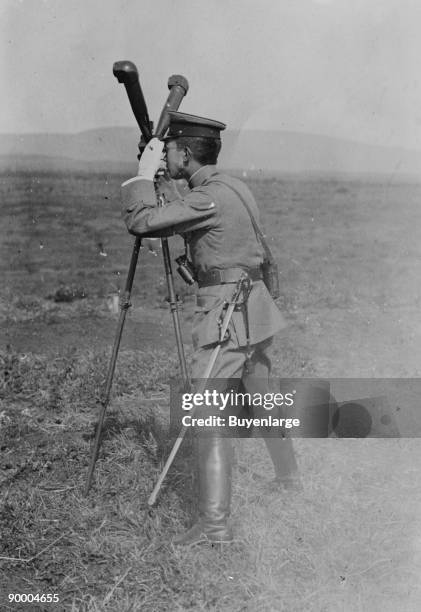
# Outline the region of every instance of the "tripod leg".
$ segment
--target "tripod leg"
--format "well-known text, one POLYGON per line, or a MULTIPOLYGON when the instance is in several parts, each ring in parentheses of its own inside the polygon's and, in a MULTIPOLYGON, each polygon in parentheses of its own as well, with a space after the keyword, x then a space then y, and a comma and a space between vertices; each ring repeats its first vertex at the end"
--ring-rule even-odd
POLYGON ((172 315, 176 340, 182 378, 185 390, 190 387, 190 383, 188 375, 180 324, 178 313, 176 296, 174 286, 168 240, 167 238, 162 238, 161 240, 167 284, 169 296, 170 307, 172 315))
POLYGON ((115 338, 108 370, 101 411, 96 429, 96 434, 87 477, 84 494, 88 495, 91 485, 96 462, 98 456, 100 445, 105 413, 109 403, 111 389, 118 353, 126 316, 128 308, 131 306, 130 301, 131 294, 141 243, 141 239, 137 237, 134 244, 123 298, 121 302, 119 319, 116 331, 115 338))
MULTIPOLYGON (((183 426, 176 440, 153 490, 148 500, 148 505, 151 506, 155 503, 158 493, 166 476, 182 443, 188 428, 183 426)), ((199 392, 203 393, 206 387, 206 383, 209 378, 217 357, 220 350, 220 345, 216 346, 211 355, 208 367, 204 375, 203 383, 199 392)))
MULTIPOLYGON (((155 486, 148 500, 148 505, 152 506, 155 502, 160 489, 167 473, 172 464, 187 431, 187 427, 183 426, 167 460, 155 486)), ((221 338, 225 337, 233 313, 242 291, 245 278, 242 277, 237 284, 236 288, 228 307, 224 317, 220 332, 221 338)), ((206 388, 207 381, 211 376, 213 369, 221 347, 219 343, 211 353, 210 359, 206 370, 203 376, 202 383, 196 392, 203 394, 206 388)), ((194 410, 190 413, 194 415, 194 410)))

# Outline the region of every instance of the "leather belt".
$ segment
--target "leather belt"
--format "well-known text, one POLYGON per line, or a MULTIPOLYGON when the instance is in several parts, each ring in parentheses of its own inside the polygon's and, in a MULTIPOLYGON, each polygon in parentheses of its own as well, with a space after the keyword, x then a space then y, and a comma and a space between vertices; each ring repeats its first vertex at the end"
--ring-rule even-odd
POLYGON ((254 268, 244 269, 240 268, 212 269, 206 272, 198 273, 198 282, 199 288, 210 286, 233 283, 237 283, 244 271, 252 281, 260 280, 263 278, 260 266, 254 268))

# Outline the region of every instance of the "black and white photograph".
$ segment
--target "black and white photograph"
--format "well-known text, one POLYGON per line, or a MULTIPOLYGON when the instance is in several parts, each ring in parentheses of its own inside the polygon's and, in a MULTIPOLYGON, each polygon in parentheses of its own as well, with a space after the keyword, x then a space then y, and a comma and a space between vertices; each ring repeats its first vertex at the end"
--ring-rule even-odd
POLYGON ((25 612, 419 612, 421 608, 421 184, 421 6, 414 0, 260 0, 1 0, 0 9, 2 95, 0 112, 0 611, 25 612))

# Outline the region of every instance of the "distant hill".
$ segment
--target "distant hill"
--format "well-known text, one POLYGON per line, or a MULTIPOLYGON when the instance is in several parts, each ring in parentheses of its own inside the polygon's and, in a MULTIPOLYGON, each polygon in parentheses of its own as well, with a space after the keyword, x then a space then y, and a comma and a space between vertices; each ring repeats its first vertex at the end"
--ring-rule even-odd
MULTIPOLYGON (((289 132, 247 131, 228 131, 223 133, 223 147, 219 166, 241 171, 257 171, 294 173, 298 172, 365 173, 396 175, 421 175, 421 151, 382 147, 323 136, 289 132)), ((136 165, 137 145, 139 134, 137 128, 111 127, 84 131, 76 134, 0 134, 0 168, 13 171, 21 168, 37 170, 56 170, 63 169, 79 171, 110 170, 132 173, 136 165)))
POLYGON ((76 163, 82 161, 95 162, 135 162, 137 153, 137 143, 139 139, 139 131, 132 128, 102 128, 104 129, 89 130, 74 134, 55 133, 23 134, 0 134, 0 156, 11 156, 16 159, 21 156, 42 156, 56 159, 67 158, 68 162, 74 159, 76 163))
POLYGON ((81 160, 58 156, 52 157, 44 155, 0 155, 0 172, 8 172, 12 173, 21 172, 36 172, 43 173, 48 172, 99 173, 112 174, 117 173, 123 175, 130 176, 136 172, 137 162, 125 162, 109 160, 81 160))
POLYGON ((415 174, 421 176, 421 151, 413 151, 404 149, 373 146, 361 143, 322 136, 288 132, 277 132, 271 133, 260 131, 243 131, 239 137, 230 157, 229 162, 231 167, 256 168, 261 168, 272 171, 295 172, 316 172, 388 174, 415 174))

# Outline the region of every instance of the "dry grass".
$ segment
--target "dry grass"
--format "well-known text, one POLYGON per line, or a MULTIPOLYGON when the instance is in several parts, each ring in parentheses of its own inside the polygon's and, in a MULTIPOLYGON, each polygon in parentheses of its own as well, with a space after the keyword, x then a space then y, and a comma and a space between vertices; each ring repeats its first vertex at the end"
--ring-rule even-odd
MULTIPOLYGON (((97 409, 96 402, 106 355, 87 353, 72 354, 52 362, 30 354, 24 361, 10 353, 3 355, 2 428, 1 446, 3 471, 1 517, 3 527, 0 566, 4 592, 58 592, 61 610, 93 611, 122 610, 162 611, 167 610, 261 611, 416 610, 420 561, 420 481, 414 467, 421 456, 416 441, 390 440, 296 440, 305 493, 286 496, 266 489, 272 473, 262 449, 263 440, 237 440, 233 513, 236 526, 236 543, 222 550, 205 547, 188 550, 173 549, 170 537, 187 526, 194 504, 194 488, 188 442, 178 458, 155 508, 150 509, 146 502, 168 449, 166 402, 156 401, 151 391, 161 387, 161 397, 168 392, 165 381, 175 365, 165 353, 122 353, 117 375, 114 398, 106 423, 104 440, 95 476, 95 484, 87 500, 82 496, 97 409), (143 383, 143 389, 133 387, 133 371, 143 383)), ((44 610, 33 603, 31 610, 44 610)))
MULTIPOLYGON (((267 487, 272 475, 261 439, 235 441, 236 458, 232 515, 236 530, 236 543, 222 550, 204 547, 191 550, 174 550, 170 538, 189 523, 194 503, 194 482, 188 442, 174 465, 155 508, 148 509, 146 502, 169 448, 167 404, 152 393, 168 394, 168 377, 176 371, 176 356, 166 349, 165 338, 152 337, 151 350, 128 350, 126 344, 120 353, 103 443, 90 497, 82 495, 109 353, 115 321, 105 306, 108 294, 122 288, 132 246, 123 229, 118 202, 120 176, 29 175, 2 177, 0 264, 5 281, 0 297, 0 320, 18 339, 11 337, 11 348, 0 353, 1 548, 0 557, 1 610, 148 611, 180 610, 227 612, 417 612, 421 607, 419 576, 421 568, 421 511, 419 464, 421 451, 417 440, 297 440, 295 444, 305 493, 283 496, 267 487), (7 593, 59 593, 59 605, 7 604, 7 593), (88 298, 62 305, 50 299, 62 285, 84 288, 88 298), (89 350, 73 348, 86 332, 89 350), (32 330, 37 330, 42 341, 28 345, 32 330), (102 336, 94 336, 91 323, 106 330, 102 336), (53 336, 65 332, 61 345, 53 336)), ((291 177, 286 179, 254 180, 251 186, 263 206, 263 220, 281 269, 282 305, 290 326, 275 345, 275 376, 416 376, 420 373, 419 280, 419 186, 347 180, 291 177)), ((165 311, 165 281, 160 258, 143 251, 136 278, 132 319, 144 332, 150 322, 164 320, 168 331, 172 325, 165 311)), ((191 319, 186 290, 179 284, 176 290, 186 298, 185 322, 191 319)), ((182 250, 171 244, 174 254, 182 250)))

